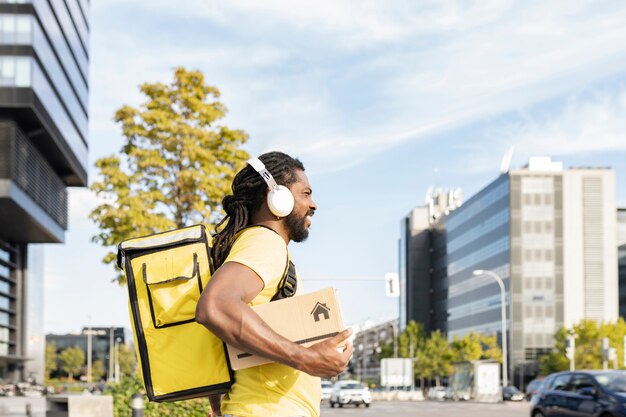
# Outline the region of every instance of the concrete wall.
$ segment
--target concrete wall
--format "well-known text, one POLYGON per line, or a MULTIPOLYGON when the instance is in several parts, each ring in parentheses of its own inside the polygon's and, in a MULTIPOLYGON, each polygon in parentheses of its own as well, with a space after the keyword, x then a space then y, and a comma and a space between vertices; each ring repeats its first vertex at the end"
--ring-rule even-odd
POLYGON ((596 170, 576 169, 565 171, 563 178, 563 251, 564 290, 564 326, 570 327, 584 318, 589 318, 604 321, 615 321, 618 316, 618 288, 616 231, 615 179, 613 171, 600 169, 596 170))

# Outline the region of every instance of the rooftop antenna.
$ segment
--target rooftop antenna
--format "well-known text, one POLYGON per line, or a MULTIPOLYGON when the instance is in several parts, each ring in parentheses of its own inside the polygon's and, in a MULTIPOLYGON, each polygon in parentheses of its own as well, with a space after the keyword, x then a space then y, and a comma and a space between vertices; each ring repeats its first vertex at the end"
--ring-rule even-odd
POLYGON ((504 154, 502 160, 500 170, 500 174, 504 174, 508 173, 510 169, 510 165, 512 158, 514 150, 514 145, 513 145, 509 147, 509 148, 504 154))

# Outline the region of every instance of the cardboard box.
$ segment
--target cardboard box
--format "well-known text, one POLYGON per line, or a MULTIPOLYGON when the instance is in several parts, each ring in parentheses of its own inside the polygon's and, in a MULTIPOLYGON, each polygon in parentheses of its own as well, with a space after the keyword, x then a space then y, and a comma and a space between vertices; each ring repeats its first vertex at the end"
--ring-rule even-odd
MULTIPOLYGON (((260 305, 254 306, 253 310, 276 332, 286 338, 307 347, 313 344, 334 336, 344 329, 335 288, 327 288, 322 290, 260 305)), ((246 368, 272 362, 271 360, 241 350, 231 346, 227 346, 231 367, 235 370, 246 368)))

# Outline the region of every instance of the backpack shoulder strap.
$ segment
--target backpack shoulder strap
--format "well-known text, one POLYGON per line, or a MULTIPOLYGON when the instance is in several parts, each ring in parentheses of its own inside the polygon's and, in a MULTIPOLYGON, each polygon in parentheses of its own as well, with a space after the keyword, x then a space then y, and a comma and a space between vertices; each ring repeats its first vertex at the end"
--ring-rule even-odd
POLYGON ((296 293, 298 280, 295 266, 288 256, 285 271, 279 283, 277 291, 270 301, 274 301, 286 298, 291 297, 296 293))

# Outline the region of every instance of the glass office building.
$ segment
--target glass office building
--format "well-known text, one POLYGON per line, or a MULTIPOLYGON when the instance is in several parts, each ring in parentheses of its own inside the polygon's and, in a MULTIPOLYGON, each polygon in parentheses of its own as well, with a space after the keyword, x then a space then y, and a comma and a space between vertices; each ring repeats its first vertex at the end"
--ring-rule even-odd
POLYGON ((62 242, 67 225, 67 187, 87 185, 88 65, 89 22, 87 18, 89 5, 88 0, 0 0, 0 381, 11 382, 33 378, 39 381, 43 378, 43 355, 45 345, 42 304, 43 294, 43 248, 33 244, 62 242))
POLYGON ((446 245, 448 290, 447 327, 448 337, 462 336, 470 331, 500 334, 501 325, 500 292, 498 284, 491 278, 484 276, 475 277, 472 273, 474 269, 489 269, 500 275, 508 291, 510 278, 510 216, 509 179, 508 175, 503 175, 442 220, 447 234, 446 245))
POLYGON ((618 252, 619 294, 619 313, 622 318, 626 319, 626 208, 619 208, 617 214, 618 238, 617 236, 618 252))
MULTIPOLYGON (((532 158, 526 167, 502 174, 462 205, 440 217, 431 220, 429 225, 406 235, 400 246, 400 260, 406 264, 403 290, 406 295, 403 324, 412 319, 423 323, 426 329, 439 329, 447 333, 449 340, 472 331, 496 335, 501 343, 502 334, 500 289, 495 280, 487 275, 473 276, 473 270, 488 270, 498 274, 504 283, 506 292, 506 325, 510 368, 525 367, 526 372, 534 372, 538 357, 554 348, 554 333, 562 326, 571 327, 582 319, 613 321, 618 315, 617 245, 615 240, 616 220, 614 172, 610 169, 577 168, 564 170, 561 164, 553 162, 548 158, 532 158), (415 270, 407 260, 420 258, 428 256, 428 271, 415 270), (428 245, 402 244, 418 234, 423 236, 428 231, 428 245), (416 303, 428 305, 429 314, 414 314, 419 311, 409 307, 416 303), (420 294, 415 296, 415 281, 419 282, 420 294)), ((421 210, 415 209, 409 219, 421 210)))
MULTIPOLYGON (((68 348, 79 347, 84 353, 86 361, 88 356, 87 352, 89 344, 89 335, 91 335, 92 364, 97 360, 101 361, 106 371, 106 379, 111 380, 114 376, 115 365, 116 357, 119 353, 118 349, 120 345, 132 345, 132 335, 129 329, 118 327, 94 327, 90 328, 83 328, 81 332, 77 334, 50 334, 46 335, 46 342, 52 344, 56 347, 56 352, 59 353, 68 348)), ((53 377, 58 377, 61 375, 53 375, 53 377)))

